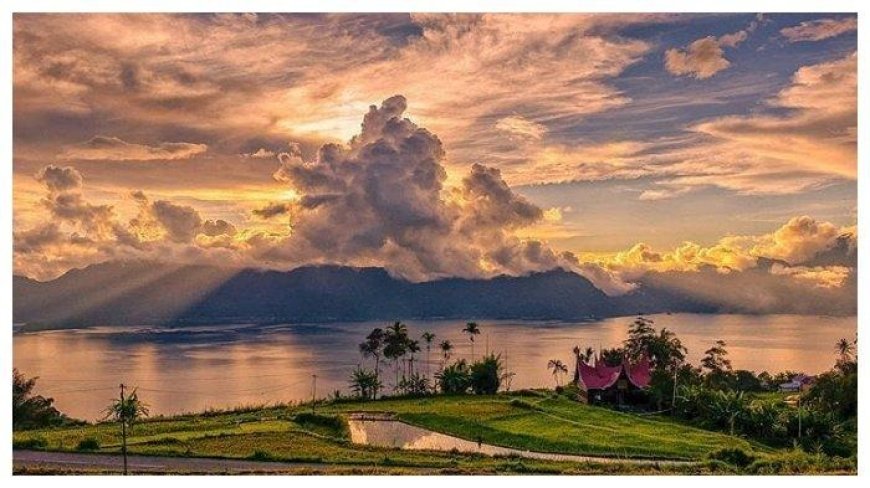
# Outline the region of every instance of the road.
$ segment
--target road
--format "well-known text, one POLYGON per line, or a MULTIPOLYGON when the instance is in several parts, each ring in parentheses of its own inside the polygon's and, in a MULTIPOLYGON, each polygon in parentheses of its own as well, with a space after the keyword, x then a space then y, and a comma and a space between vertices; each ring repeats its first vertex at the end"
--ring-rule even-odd
MULTIPOLYGON (((191 458, 129 455, 128 460, 128 470, 133 473, 195 473, 199 474, 286 473, 306 468, 319 469, 329 468, 330 464, 272 462, 202 458, 191 458)), ((121 455, 107 454, 73 453, 20 450, 13 450, 13 464, 16 471, 22 468, 47 468, 77 471, 99 471, 122 472, 123 462, 121 455)))

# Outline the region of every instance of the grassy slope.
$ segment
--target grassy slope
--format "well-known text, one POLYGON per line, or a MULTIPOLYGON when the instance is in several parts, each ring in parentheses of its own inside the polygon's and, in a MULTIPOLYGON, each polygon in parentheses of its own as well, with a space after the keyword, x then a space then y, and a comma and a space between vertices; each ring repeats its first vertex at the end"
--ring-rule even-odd
MULTIPOLYGON (((612 456, 700 459, 713 450, 723 447, 761 448, 738 438, 685 426, 667 419, 644 417, 578 404, 562 398, 521 398, 526 406, 511 403, 511 395, 491 396, 455 396, 340 403, 318 408, 321 413, 342 413, 350 411, 391 411, 409 423, 472 440, 480 437, 486 443, 539 451, 612 456)), ((291 420, 296 407, 203 416, 195 415, 148 421, 137 425, 130 440, 133 452, 214 456, 247 457, 259 450, 284 459, 367 463, 383 459, 386 453, 394 457, 394 451, 348 445, 343 431, 332 431, 327 427, 299 424, 291 420)), ((104 450, 115 450, 120 442, 118 428, 111 424, 15 433, 16 442, 39 437, 45 440, 47 450, 74 450, 80 440, 90 437, 97 439, 104 450)), ((400 457, 413 464, 438 458, 432 454, 401 452, 400 457)))
POLYGON ((535 410, 511 404, 512 396, 498 395, 494 396, 462 396, 415 399, 385 400, 376 402, 339 404, 328 407, 333 411, 395 411, 399 418, 416 425, 471 440, 481 439, 487 443, 536 451, 626 457, 644 457, 698 459, 710 452, 723 447, 754 448, 746 440, 686 426, 669 420, 616 412, 608 409, 587 406, 562 398, 522 398, 523 402, 534 404, 535 410))

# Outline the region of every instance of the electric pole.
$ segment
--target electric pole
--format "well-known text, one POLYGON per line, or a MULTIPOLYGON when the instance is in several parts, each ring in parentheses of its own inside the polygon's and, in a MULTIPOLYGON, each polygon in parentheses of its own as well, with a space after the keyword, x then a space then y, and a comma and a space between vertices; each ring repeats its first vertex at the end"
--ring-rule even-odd
POLYGON ((125 386, 122 382, 120 385, 120 415, 119 415, 122 426, 122 446, 123 468, 123 475, 127 476, 128 472, 127 445, 127 433, 125 413, 126 409, 125 404, 125 386))
POLYGON ((316 406, 316 394, 317 376, 316 374, 312 374, 312 411, 314 411, 316 406))

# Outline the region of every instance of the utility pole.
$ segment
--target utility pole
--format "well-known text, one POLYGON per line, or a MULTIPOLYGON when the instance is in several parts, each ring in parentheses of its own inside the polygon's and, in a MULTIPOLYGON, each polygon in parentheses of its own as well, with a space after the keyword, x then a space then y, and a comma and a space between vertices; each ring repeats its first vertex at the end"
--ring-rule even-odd
POLYGON ((676 416, 676 406, 675 408, 676 403, 677 381, 679 368, 677 362, 674 367, 673 391, 672 394, 672 406, 671 408, 672 416, 676 416))
POLYGON ((125 413, 125 386, 122 382, 120 385, 120 418, 122 426, 122 446, 123 468, 123 475, 127 476, 128 472, 127 445, 127 433, 125 413))
POLYGON ((317 376, 316 374, 312 374, 312 381, 313 379, 312 386, 312 411, 314 411, 316 407, 316 392, 317 376))

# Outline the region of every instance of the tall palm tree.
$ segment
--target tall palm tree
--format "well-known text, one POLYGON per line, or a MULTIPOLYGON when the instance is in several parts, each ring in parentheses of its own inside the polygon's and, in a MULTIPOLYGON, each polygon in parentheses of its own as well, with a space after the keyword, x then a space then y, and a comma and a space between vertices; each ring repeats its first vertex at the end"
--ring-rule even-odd
POLYGON ((412 376, 414 373, 413 367, 415 359, 415 354, 420 351, 419 342, 416 340, 408 340, 407 345, 407 350, 410 355, 408 362, 409 367, 408 376, 412 376))
POLYGON ((379 376, 379 371, 380 359, 383 352, 385 333, 381 328, 374 328, 366 338, 365 342, 361 343, 359 346, 360 351, 364 357, 374 357, 375 361, 375 370, 374 368, 375 380, 374 382, 375 386, 374 397, 377 397, 377 390, 380 385, 379 376))
POLYGON ((396 378, 394 387, 398 390, 399 384, 400 361, 408 351, 408 346, 409 340, 407 326, 398 321, 385 329, 384 340, 383 356, 393 362, 396 378))
POLYGON ((426 377, 429 378, 430 374, 430 353, 431 345, 437 335, 429 331, 425 331, 421 336, 426 345, 426 377))
POLYGON ((547 368, 553 370, 553 374, 557 387, 560 387, 559 374, 566 374, 568 370, 564 363, 558 359, 551 359, 548 363, 547 368))
POLYGON ((446 363, 450 358, 453 347, 452 343, 448 340, 445 340, 440 343, 439 347, 442 353, 443 360, 442 365, 442 369, 445 367, 446 363))
POLYGON ((468 334, 471 342, 471 357, 472 363, 474 360, 474 350, 475 336, 480 334, 481 330, 476 322, 468 322, 461 332, 468 334))

